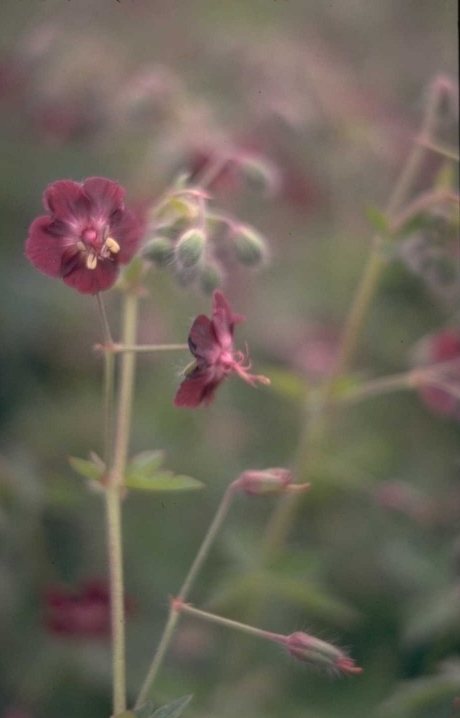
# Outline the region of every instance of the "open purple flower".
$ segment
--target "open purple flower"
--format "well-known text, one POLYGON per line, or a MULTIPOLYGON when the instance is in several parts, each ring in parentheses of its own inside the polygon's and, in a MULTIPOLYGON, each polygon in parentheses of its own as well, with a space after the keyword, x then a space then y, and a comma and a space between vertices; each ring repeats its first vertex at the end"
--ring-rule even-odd
POLYGON ((141 226, 135 215, 124 207, 125 190, 117 183, 103 178, 96 177, 87 179, 82 184, 68 180, 61 180, 49 185, 43 195, 44 204, 50 215, 38 217, 31 224, 25 250, 26 257, 38 269, 52 278, 62 278, 65 283, 82 293, 94 294, 110 288, 116 281, 120 264, 127 264, 136 252, 141 238, 141 226))
POLYGON ((223 294, 219 291, 215 291, 213 295, 213 310, 211 319, 204 315, 199 315, 193 323, 188 339, 189 348, 195 358, 195 362, 186 373, 186 377, 178 389, 174 402, 175 406, 182 407, 194 408, 203 403, 207 405, 211 402, 218 386, 229 374, 234 373, 253 386, 258 382, 265 384, 270 384, 268 377, 248 373, 251 365, 246 356, 240 351, 234 351, 233 338, 235 325, 244 321, 244 315, 234 314, 223 294))

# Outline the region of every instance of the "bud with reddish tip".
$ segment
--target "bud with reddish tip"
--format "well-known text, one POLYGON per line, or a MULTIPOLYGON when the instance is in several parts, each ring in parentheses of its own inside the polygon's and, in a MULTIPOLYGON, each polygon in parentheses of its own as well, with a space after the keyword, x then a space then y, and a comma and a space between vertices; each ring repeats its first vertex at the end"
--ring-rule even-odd
POLYGON ((244 472, 235 483, 235 486, 250 495, 262 496, 284 492, 292 480, 292 475, 289 470, 282 468, 271 468, 264 470, 249 470, 244 472))
POLYGON ((355 665, 354 660, 346 655, 343 651, 331 644, 321 640, 303 632, 296 632, 284 638, 283 642, 289 654, 298 659, 311 665, 312 667, 321 668, 344 674, 357 674, 361 673, 363 669, 355 665))

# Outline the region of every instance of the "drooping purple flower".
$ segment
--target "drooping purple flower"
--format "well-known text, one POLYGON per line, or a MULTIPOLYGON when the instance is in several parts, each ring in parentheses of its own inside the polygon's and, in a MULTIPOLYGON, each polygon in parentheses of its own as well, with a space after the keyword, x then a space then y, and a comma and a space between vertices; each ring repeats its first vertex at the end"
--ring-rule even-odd
POLYGON ((79 183, 68 180, 61 180, 49 185, 43 194, 44 205, 50 214, 36 218, 31 224, 25 248, 26 257, 37 269, 53 278, 62 278, 65 283, 82 293, 93 294, 110 288, 116 281, 120 264, 128 263, 138 248, 141 237, 141 226, 135 215, 124 206, 125 190, 117 183, 104 178, 94 177, 79 183))
POLYGON ((195 362, 187 373, 176 394, 174 402, 175 406, 180 407, 194 408, 202 404, 208 405, 213 399, 217 388, 229 374, 234 373, 253 386, 258 382, 269 385, 269 378, 249 373, 250 363, 245 355, 240 351, 234 351, 233 340, 235 325, 244 321, 244 315, 234 314, 223 294, 219 291, 215 291, 213 295, 213 305, 212 318, 200 314, 193 323, 188 339, 189 348, 195 358, 195 362))

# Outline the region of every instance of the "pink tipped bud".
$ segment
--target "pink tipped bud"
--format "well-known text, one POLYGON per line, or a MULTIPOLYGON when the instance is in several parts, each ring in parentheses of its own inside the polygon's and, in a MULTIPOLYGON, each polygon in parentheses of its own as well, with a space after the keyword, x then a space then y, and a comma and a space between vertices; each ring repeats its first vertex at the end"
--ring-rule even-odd
POLYGON ((344 674, 357 674, 362 672, 362 668, 356 666, 352 658, 348 657, 343 651, 333 645, 302 632, 296 632, 286 637, 284 643, 288 652, 294 657, 309 664, 313 667, 335 671, 344 674))
POLYGON ((282 468, 270 468, 265 470, 249 470, 243 473, 236 482, 236 486, 249 495, 261 496, 283 493, 292 481, 292 475, 289 470, 282 468))

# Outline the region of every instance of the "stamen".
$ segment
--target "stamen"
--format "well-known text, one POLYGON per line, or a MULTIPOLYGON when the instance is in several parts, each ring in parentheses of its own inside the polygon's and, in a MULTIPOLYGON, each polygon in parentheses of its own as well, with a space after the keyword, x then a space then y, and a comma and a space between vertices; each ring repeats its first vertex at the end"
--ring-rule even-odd
POLYGON ((82 241, 78 241, 76 245, 77 249, 81 251, 86 251, 86 247, 84 243, 82 241))
POLYGON ((105 245, 110 252, 114 254, 118 253, 120 250, 120 246, 117 241, 112 238, 113 237, 108 237, 105 241, 105 245))
POLYGON ((89 254, 86 258, 86 265, 87 269, 92 270, 96 269, 97 263, 97 257, 93 254, 89 254))

